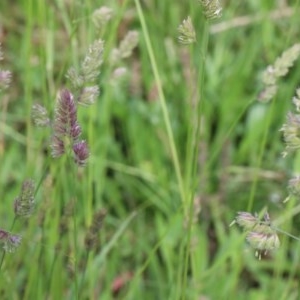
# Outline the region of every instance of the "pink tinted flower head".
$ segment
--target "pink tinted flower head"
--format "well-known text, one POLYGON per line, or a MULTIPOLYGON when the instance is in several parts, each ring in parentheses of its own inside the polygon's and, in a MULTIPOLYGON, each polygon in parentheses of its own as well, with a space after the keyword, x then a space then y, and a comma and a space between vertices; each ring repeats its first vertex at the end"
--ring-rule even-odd
POLYGON ((0 242, 3 246, 4 251, 9 252, 14 252, 16 248, 20 245, 22 239, 21 236, 17 235, 14 235, 2 229, 0 229, 0 242))
POLYGON ((87 160, 89 156, 89 152, 86 141, 79 141, 73 145, 74 158, 76 163, 80 166, 84 166, 85 165, 87 160))

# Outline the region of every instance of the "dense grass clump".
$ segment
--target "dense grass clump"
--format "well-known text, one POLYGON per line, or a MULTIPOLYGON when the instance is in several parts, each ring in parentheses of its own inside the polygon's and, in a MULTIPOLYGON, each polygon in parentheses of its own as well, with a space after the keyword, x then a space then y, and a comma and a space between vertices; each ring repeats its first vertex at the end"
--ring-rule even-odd
POLYGON ((0 2, 0 221, 0 299, 295 299, 300 298, 299 261, 300 125, 299 3, 290 1, 250 1, 242 4, 232 1, 121 1, 19 1, 15 3, 5 0, 0 2))

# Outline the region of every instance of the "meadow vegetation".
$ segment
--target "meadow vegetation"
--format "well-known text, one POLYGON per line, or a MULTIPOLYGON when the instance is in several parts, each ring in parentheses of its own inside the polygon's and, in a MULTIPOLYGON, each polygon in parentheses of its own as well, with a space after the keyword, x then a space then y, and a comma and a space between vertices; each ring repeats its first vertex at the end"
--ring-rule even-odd
POLYGON ((147 299, 193 300, 238 299, 299 299, 300 255, 299 227, 300 199, 300 116, 297 112, 300 106, 300 34, 299 1, 241 1, 192 0, 188 1, 128 0, 109 1, 49 0, 44 1, 24 0, 14 1, 0 0, 0 202, 0 299, 147 299))

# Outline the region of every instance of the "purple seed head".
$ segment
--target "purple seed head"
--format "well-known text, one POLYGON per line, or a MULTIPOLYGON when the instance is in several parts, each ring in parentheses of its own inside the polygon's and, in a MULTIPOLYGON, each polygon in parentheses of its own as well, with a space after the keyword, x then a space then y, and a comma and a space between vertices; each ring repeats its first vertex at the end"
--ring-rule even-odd
POLYGON ((76 142, 73 146, 74 157, 75 161, 79 166, 83 166, 85 165, 89 155, 89 152, 86 141, 78 141, 80 142, 76 142))
POLYGON ((73 138, 71 133, 72 131, 76 132, 76 139, 81 132, 81 131, 77 121, 77 108, 72 94, 69 90, 65 89, 60 92, 55 110, 55 114, 53 128, 54 134, 57 136, 67 136, 73 138), (75 127, 79 127, 75 131, 74 129, 75 127))
POLYGON ((66 142, 72 144, 76 143, 81 134, 81 128, 77 120, 77 108, 72 94, 69 90, 65 89, 59 93, 55 111, 55 115, 53 125, 53 134, 51 143, 52 155, 54 157, 59 157, 65 153, 66 142))
POLYGON ((9 252, 14 252, 16 248, 20 245, 22 239, 21 236, 17 235, 14 235, 2 229, 0 229, 0 243, 1 243, 4 250, 4 251, 9 252))
POLYGON ((51 140, 51 153, 52 157, 57 158, 61 156, 65 153, 65 147, 64 143, 62 139, 54 135, 51 140))

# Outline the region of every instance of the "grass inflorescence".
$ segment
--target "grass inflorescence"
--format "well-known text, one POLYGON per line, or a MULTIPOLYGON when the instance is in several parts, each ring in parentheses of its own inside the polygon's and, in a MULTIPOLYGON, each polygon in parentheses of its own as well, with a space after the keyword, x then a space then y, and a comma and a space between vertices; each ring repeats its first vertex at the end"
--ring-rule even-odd
POLYGON ((190 0, 186 2, 150 1, 102 1, 101 6, 93 1, 19 1, 15 3, 5 0, 0 2, 0 200, 0 294, 3 299, 222 299, 299 299, 299 237, 300 153, 299 2, 267 1, 246 2, 190 0))

